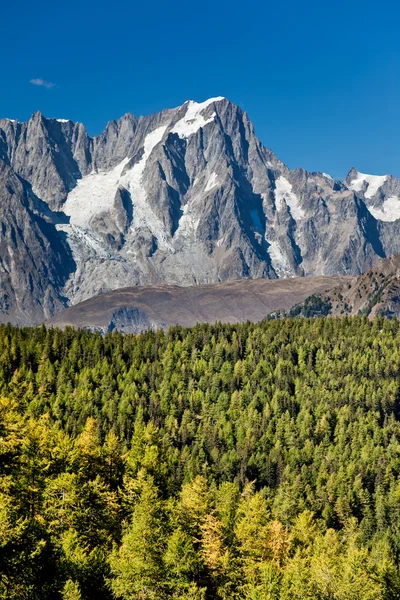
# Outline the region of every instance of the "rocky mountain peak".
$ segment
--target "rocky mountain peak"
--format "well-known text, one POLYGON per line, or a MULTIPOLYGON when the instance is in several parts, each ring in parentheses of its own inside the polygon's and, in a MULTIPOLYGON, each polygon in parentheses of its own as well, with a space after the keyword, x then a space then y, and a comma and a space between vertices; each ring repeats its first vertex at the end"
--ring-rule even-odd
POLYGON ((37 110, 31 116, 28 122, 39 122, 44 120, 45 118, 41 111, 37 110))
MULTIPOLYGON (((17 127, 4 120, 0 121, 0 155, 22 183, 17 195, 27 207, 24 218, 31 224, 45 220, 48 247, 59 256, 61 247, 70 254, 67 271, 52 288, 59 299, 59 304, 54 300, 54 310, 63 303, 81 301, 100 292, 130 285, 167 283, 183 285, 262 277, 271 278, 333 274, 356 274, 371 266, 380 257, 400 251, 399 225, 400 211, 400 181, 394 177, 365 175, 352 168, 343 184, 326 173, 310 173, 301 168, 292 171, 258 140, 247 114, 226 98, 216 97, 200 102, 188 100, 181 106, 138 118, 130 113, 110 122, 99 136, 91 138, 82 124, 63 119, 47 119, 39 112, 17 127)), ((39 287, 32 286, 32 302, 42 302, 39 287)), ((18 277, 9 272, 7 278, 14 277, 12 285, 18 299, 18 277)), ((4 191, 4 202, 11 202, 4 191)))

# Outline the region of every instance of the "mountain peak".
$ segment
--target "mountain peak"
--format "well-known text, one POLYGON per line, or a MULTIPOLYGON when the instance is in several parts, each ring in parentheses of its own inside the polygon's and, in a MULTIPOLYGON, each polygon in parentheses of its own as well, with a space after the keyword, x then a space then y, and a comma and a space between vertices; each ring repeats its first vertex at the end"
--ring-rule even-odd
POLYGON ((184 103, 183 107, 186 107, 185 115, 174 125, 170 131, 172 133, 177 133, 180 138, 186 138, 195 133, 202 127, 210 123, 215 119, 216 113, 212 113, 209 118, 204 117, 203 113, 209 106, 226 99, 222 97, 215 97, 199 103, 190 99, 184 103))
POLYGON ((219 97, 213 97, 209 98, 202 102, 198 102, 192 99, 190 99, 186 100, 182 106, 184 106, 187 104, 193 104, 199 106, 203 106, 204 108, 213 103, 220 102, 228 99, 222 96, 217 96, 219 97))
POLYGON ((138 120, 136 116, 132 113, 131 112, 127 112, 123 114, 122 117, 120 117, 119 121, 123 120, 136 121, 138 120))
POLYGON ((353 168, 349 173, 346 179, 346 183, 351 190, 364 193, 365 198, 370 199, 375 195, 389 177, 388 175, 373 175, 360 172, 353 168))
POLYGON ((45 118, 41 111, 37 110, 31 116, 29 120, 30 121, 37 121, 41 120, 45 118))
POLYGON ((353 166, 349 171, 345 179, 345 181, 350 183, 352 180, 357 178, 359 172, 358 172, 357 168, 353 166))
MULTIPOLYGON (((292 172, 257 139, 251 122, 241 108, 221 95, 199 102, 188 100, 181 106, 138 118, 129 113, 109 123, 101 135, 91 138, 83 126, 64 119, 45 119, 38 110, 26 125, 13 126, 1 121, 0 153, 26 187, 11 197, 6 182, 0 190, 2 207, 11 202, 10 232, 17 204, 26 202, 25 190, 32 190, 36 197, 38 214, 54 220, 53 229, 40 247, 55 249, 50 259, 57 265, 58 248, 62 245, 69 256, 67 280, 53 276, 55 298, 62 304, 66 300, 76 303, 104 291, 121 287, 163 283, 186 285, 247 278, 278 278, 322 274, 357 274, 374 264, 377 258, 400 251, 400 179, 361 174, 355 167, 348 173, 346 186, 333 182, 328 176, 299 169, 292 172), (49 218, 50 210, 64 216, 49 218)), ((31 310, 43 305, 43 286, 50 283, 37 277, 34 291, 18 264, 9 279, 21 321, 26 322, 29 316, 18 298, 32 297, 31 310)), ((30 259, 31 249, 21 242, 18 247, 25 264, 30 259)), ((27 232, 38 215, 32 213, 25 217, 27 232)), ((38 250, 35 259, 41 274, 42 253, 38 250)))

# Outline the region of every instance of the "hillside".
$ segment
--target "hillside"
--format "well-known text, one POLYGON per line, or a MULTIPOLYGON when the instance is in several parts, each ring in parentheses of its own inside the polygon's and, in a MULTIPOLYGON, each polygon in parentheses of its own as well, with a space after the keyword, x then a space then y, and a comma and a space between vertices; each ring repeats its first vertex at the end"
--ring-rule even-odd
POLYGON ((102 294, 71 307, 60 313, 48 321, 49 325, 63 328, 67 326, 97 330, 104 332, 117 329, 126 333, 136 333, 148 329, 167 328, 174 325, 192 326, 199 322, 214 323, 219 321, 223 323, 235 323, 248 321, 257 322, 273 311, 280 310, 287 311, 295 304, 301 302, 309 295, 322 293, 350 280, 350 277, 333 277, 295 278, 276 280, 261 279, 255 280, 244 280, 224 283, 183 287, 162 285, 158 286, 143 286, 132 288, 125 288, 102 294))
POLYGON ((293 316, 300 314, 304 316, 312 316, 329 315, 338 316, 346 314, 353 315, 361 314, 372 318, 377 315, 391 317, 400 317, 400 255, 396 255, 378 262, 375 267, 357 277, 352 278, 339 284, 339 286, 321 294, 312 295, 303 302, 286 312, 293 316))
POLYGON ((376 266, 372 269, 352 280, 351 284, 342 284, 339 290, 335 290, 332 296, 332 314, 364 314, 372 318, 376 315, 391 317, 396 317, 400 316, 400 256, 396 255, 384 260, 378 262, 376 266))

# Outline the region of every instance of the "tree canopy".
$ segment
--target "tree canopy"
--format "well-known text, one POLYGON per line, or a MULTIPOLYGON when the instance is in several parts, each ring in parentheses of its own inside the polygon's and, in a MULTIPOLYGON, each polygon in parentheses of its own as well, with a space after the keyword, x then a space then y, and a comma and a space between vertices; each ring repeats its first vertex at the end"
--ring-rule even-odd
POLYGON ((400 598, 400 328, 398 320, 346 318, 278 319, 258 324, 205 325, 132 335, 91 333, 83 331, 0 326, 0 598, 14 600, 167 600, 290 600, 383 600, 400 598))

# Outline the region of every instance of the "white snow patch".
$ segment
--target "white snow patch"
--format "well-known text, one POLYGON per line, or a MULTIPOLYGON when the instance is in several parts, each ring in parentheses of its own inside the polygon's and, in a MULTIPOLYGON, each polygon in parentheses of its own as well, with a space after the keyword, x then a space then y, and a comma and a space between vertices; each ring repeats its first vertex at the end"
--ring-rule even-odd
POLYGON ((65 232, 74 258, 78 260, 87 259, 94 256, 98 258, 112 258, 113 254, 108 250, 104 248, 100 240, 97 239, 93 234, 78 226, 70 224, 56 224, 56 230, 65 232))
POLYGON ((168 238, 163 222, 154 214, 146 200, 146 192, 142 184, 142 178, 145 168, 147 160, 155 147, 162 139, 168 126, 160 126, 146 136, 144 144, 144 152, 142 157, 139 162, 134 165, 133 168, 126 172, 122 178, 120 184, 130 192, 133 206, 133 222, 132 229, 147 226, 160 243, 169 249, 173 250, 172 246, 168 243, 168 238))
POLYGON ((393 222, 400 219, 400 200, 397 196, 393 196, 386 199, 380 208, 372 206, 368 207, 369 212, 377 219, 383 221, 389 222, 393 222))
POLYGON ((67 119, 56 119, 57 122, 63 123, 67 123, 71 120, 67 119))
POLYGON ((147 135, 144 142, 144 152, 140 160, 128 171, 122 174, 125 166, 129 161, 128 156, 113 169, 107 172, 93 172, 79 180, 77 186, 69 194, 63 208, 64 212, 70 217, 70 223, 84 229, 88 227, 92 218, 96 215, 109 211, 112 207, 117 189, 121 186, 130 192, 133 205, 133 221, 132 230, 146 225, 157 239, 169 247, 163 223, 157 218, 146 201, 146 192, 142 184, 142 178, 147 160, 155 146, 160 143, 166 130, 167 126, 161 126, 147 135))
POLYGON ((322 175, 330 180, 334 181, 333 177, 330 175, 326 173, 322 173, 322 175))
POLYGON ((291 276, 290 267, 286 258, 283 254, 279 245, 278 241, 273 241, 268 243, 271 245, 267 248, 271 259, 272 266, 276 272, 280 276, 291 276))
POLYGON ((283 204, 283 200, 285 200, 290 209, 291 214, 295 221, 302 219, 305 215, 304 211, 300 205, 298 197, 292 191, 292 186, 288 180, 285 177, 281 176, 275 181, 276 190, 275 188, 275 194, 276 204, 279 210, 281 209, 283 204))
POLYGON ((79 180, 76 187, 70 192, 64 205, 63 211, 70 217, 70 224, 86 228, 94 216, 103 212, 108 211, 112 207, 115 196, 121 177, 122 170, 128 161, 128 158, 126 158, 112 170, 107 172, 101 171, 97 172, 93 172, 79 180))
POLYGON ((187 108, 185 116, 176 123, 171 130, 171 133, 177 133, 180 138, 186 138, 195 133, 201 128, 213 121, 216 115, 215 111, 207 120, 200 114, 211 104, 224 100, 224 97, 215 97, 207 100, 201 103, 198 103, 191 100, 187 102, 187 108))
POLYGON ((12 123, 18 122, 17 120, 8 118, 3 119, 12 123))
POLYGON ((178 237, 182 236, 186 238, 193 235, 197 229, 200 219, 195 217, 193 213, 191 204, 186 204, 183 208, 183 213, 179 220, 178 228, 175 234, 178 237))
POLYGON ((224 242, 225 238, 225 236, 224 236, 220 238, 219 238, 216 243, 216 247, 221 247, 224 242))
POLYGON ((367 189, 364 194, 365 198, 369 199, 373 197, 386 180, 388 175, 380 176, 365 174, 358 172, 356 178, 351 181, 349 185, 350 189, 357 191, 361 191, 365 181, 368 185, 367 189))
POLYGON ((212 172, 205 187, 205 192, 207 192, 214 188, 214 187, 218 186, 218 177, 217 173, 213 172, 212 172))

